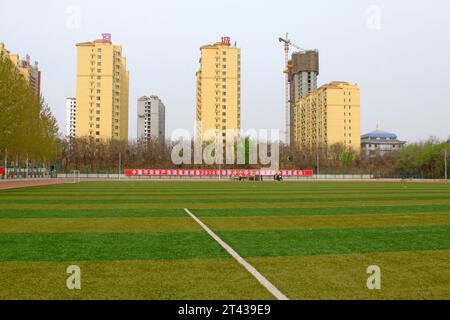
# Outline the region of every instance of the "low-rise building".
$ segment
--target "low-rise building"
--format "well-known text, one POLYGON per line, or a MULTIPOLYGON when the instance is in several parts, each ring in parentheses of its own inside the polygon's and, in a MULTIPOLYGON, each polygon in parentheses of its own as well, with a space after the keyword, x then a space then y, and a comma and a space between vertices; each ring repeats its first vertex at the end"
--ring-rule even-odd
POLYGON ((367 157, 384 156, 395 151, 402 149, 407 142, 399 140, 396 134, 383 131, 377 128, 376 130, 367 134, 361 136, 361 146, 362 154, 366 155, 367 157))

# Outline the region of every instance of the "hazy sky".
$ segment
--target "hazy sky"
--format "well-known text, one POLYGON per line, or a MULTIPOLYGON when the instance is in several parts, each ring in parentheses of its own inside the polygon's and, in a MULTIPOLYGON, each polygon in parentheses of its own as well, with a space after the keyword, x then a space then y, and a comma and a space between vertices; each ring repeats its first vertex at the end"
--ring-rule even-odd
POLYGON ((166 106, 167 136, 175 129, 182 128, 193 131, 195 116, 195 73, 198 68, 199 46, 221 40, 220 36, 231 36, 242 50, 242 128, 284 128, 284 107, 283 50, 277 39, 288 31, 293 42, 306 49, 315 48, 320 49, 320 69, 319 84, 340 80, 356 83, 361 87, 362 133, 373 130, 377 122, 382 129, 398 133, 401 139, 418 140, 434 135, 443 139, 450 135, 450 1, 446 0, 340 0, 276 0, 229 0, 225 1, 203 0, 126 1, 106 0, 69 0, 12 1, 0 0, 0 42, 4 42, 9 50, 23 57, 28 53, 34 61, 38 59, 43 78, 43 93, 59 122, 61 131, 65 131, 65 98, 75 94, 76 43, 94 40, 104 33, 112 33, 113 43, 122 45, 130 74, 130 138, 136 138, 136 101, 138 96, 155 94, 161 97, 166 106))

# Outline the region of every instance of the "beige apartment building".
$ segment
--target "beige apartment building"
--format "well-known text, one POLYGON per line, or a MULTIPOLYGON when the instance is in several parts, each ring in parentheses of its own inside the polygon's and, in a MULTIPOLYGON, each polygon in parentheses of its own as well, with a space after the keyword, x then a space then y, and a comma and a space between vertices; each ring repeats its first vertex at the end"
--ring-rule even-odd
POLYGON ((358 86, 344 82, 333 82, 323 86, 300 99, 296 101, 292 115, 293 122, 292 127, 295 144, 300 147, 315 148, 325 148, 337 143, 341 143, 346 147, 359 152, 361 147, 360 114, 360 91, 358 86))
POLYGON ((225 144, 227 130, 240 131, 241 125, 241 50, 230 44, 230 38, 224 37, 221 42, 210 45, 205 45, 200 48, 201 53, 200 68, 196 75, 196 86, 197 90, 196 109, 196 136, 203 141, 223 141, 225 144))
POLYGON ((105 34, 102 39, 84 43, 76 44, 77 50, 76 110, 76 120, 75 137, 89 137, 97 141, 114 139, 128 141, 129 80, 129 73, 126 67, 126 59, 122 53, 122 46, 112 44, 110 34, 105 34))

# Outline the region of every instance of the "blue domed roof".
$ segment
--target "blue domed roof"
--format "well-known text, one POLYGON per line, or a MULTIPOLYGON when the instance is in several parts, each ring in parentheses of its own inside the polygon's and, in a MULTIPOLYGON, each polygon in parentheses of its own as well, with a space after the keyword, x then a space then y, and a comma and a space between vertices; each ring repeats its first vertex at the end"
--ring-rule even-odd
POLYGON ((361 139, 387 139, 394 140, 398 138, 396 134, 382 131, 377 129, 377 130, 367 134, 361 136, 361 139))

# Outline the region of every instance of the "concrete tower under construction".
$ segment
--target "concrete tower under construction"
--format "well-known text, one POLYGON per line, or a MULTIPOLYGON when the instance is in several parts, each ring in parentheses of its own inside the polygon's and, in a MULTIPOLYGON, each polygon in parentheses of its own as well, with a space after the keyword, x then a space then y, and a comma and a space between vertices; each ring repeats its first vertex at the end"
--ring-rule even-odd
POLYGON ((293 128, 294 120, 294 115, 293 111, 297 100, 304 98, 310 93, 317 90, 317 80, 319 73, 319 52, 316 50, 307 50, 309 51, 294 52, 289 63, 289 76, 290 98, 290 141, 294 142, 294 133, 295 129, 293 128))

